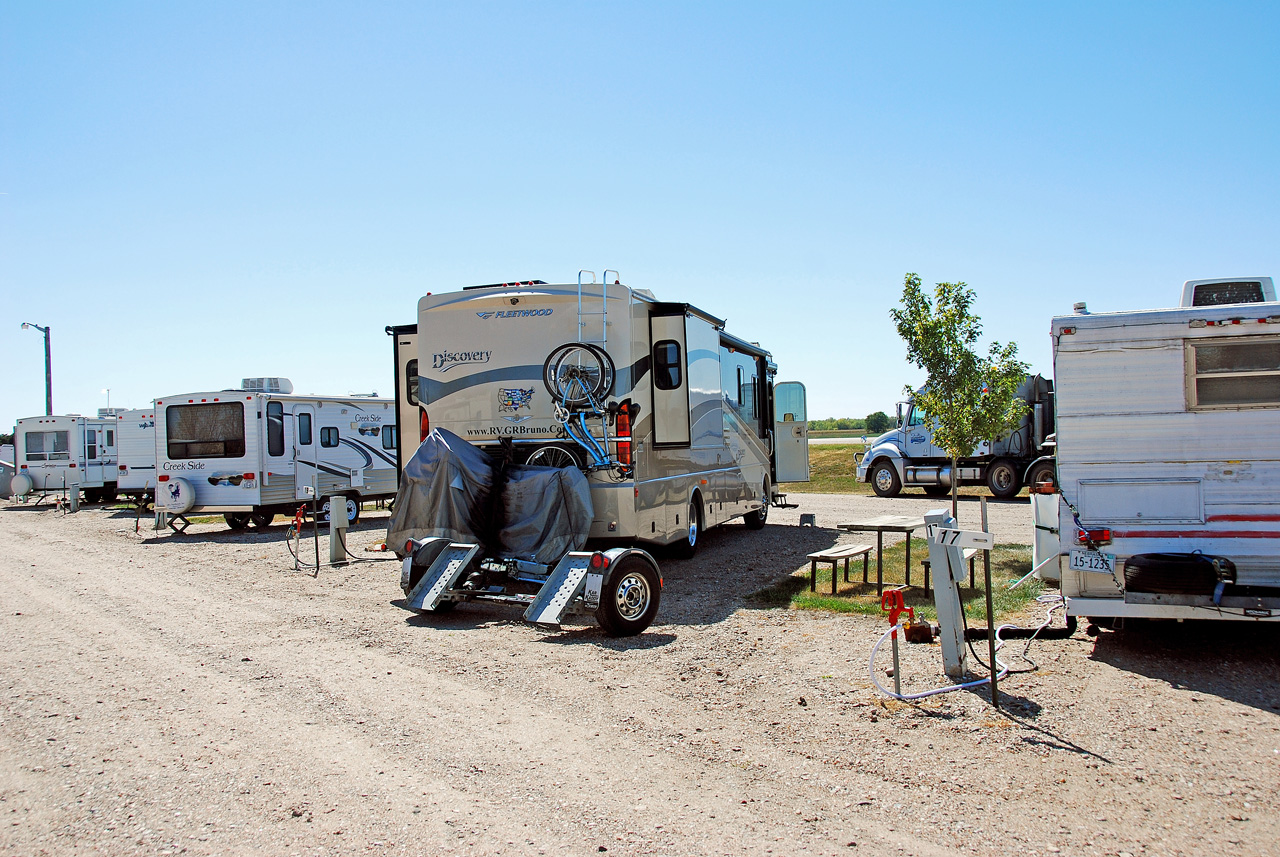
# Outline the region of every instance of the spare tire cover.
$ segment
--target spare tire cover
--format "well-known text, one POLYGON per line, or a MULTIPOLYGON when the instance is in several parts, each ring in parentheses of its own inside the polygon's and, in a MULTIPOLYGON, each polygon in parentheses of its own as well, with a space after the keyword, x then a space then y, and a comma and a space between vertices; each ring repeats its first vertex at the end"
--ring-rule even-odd
POLYGON ((175 514, 183 514, 190 510, 195 504, 195 492, 191 483, 186 479, 179 477, 171 477, 167 482, 161 483, 158 493, 161 504, 165 511, 175 514))

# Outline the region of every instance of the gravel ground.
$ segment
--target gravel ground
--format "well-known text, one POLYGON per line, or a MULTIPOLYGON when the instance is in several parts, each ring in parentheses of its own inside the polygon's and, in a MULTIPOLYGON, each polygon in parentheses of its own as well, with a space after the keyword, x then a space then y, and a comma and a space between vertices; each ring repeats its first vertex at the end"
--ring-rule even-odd
MULTIPOLYGON (((982 693, 951 693, 912 706, 885 700, 870 684, 866 657, 885 624, 865 617, 749 607, 745 595, 802 566, 805 553, 836 541, 835 530, 791 526, 801 511, 815 512, 821 525, 888 511, 915 511, 928 500, 806 496, 758 533, 733 524, 710 532, 697 559, 662 561, 666 584, 658 623, 637 639, 609 640, 588 621, 554 634, 525 625, 509 610, 472 604, 430 621, 401 610, 394 562, 294 572, 282 526, 235 535, 216 525, 196 525, 186 536, 135 534, 132 515, 89 508, 75 515, 20 507, 0 508, 0 678, 0 854, 41 854, 916 854, 1278 854, 1276 781, 1280 767, 1280 634, 1274 626, 1145 625, 1099 636, 1039 641, 1030 650, 1041 669, 1005 680, 1005 709, 994 711, 982 693)), ((909 690, 941 683, 938 648, 912 645, 903 649, 903 677, 909 690)), ((1030 514, 1024 502, 991 505, 999 541, 1027 541, 1030 514)), ((349 537, 354 550, 382 539, 383 517, 370 516, 349 537)))

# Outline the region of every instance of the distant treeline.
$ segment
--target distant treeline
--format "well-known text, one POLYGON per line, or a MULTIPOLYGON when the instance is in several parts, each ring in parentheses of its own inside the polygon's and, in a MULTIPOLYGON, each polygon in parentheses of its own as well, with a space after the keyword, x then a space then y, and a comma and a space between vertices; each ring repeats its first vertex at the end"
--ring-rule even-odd
POLYGON ((864 418, 833 418, 819 419, 810 421, 810 430, 820 431, 853 430, 862 432, 881 433, 892 427, 893 423, 889 416, 883 412, 876 412, 864 418))

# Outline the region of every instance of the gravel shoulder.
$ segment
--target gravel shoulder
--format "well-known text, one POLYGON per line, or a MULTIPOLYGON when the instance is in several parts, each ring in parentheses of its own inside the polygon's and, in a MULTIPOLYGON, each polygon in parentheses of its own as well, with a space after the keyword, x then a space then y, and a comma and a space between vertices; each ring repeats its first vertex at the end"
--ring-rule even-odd
MULTIPOLYGON (((996 712, 981 693, 952 693, 911 706, 888 701, 871 687, 866 657, 886 625, 865 617, 752 607, 744 596, 803 566, 805 553, 850 537, 831 528, 840 520, 938 506, 936 499, 802 495, 799 510, 775 510, 761 532, 734 524, 708 532, 698 558, 661 560, 666 583, 659 621, 641 637, 612 641, 587 622, 553 634, 521 623, 516 612, 472 604, 430 621, 399 609, 398 567, 389 561, 294 572, 282 525, 233 535, 220 525, 196 525, 184 536, 135 534, 133 516, 90 507, 76 514, 0 506, 0 678, 0 853, 5 854, 709 854, 1277 854, 1280 750, 1280 629, 1253 625, 1152 625, 1036 643, 1029 652, 1041 668, 1005 681, 1005 710, 996 712), (818 515, 816 528, 795 526, 801 511, 818 515)), ((903 675, 912 690, 941 684, 938 648, 912 645, 903 649, 903 675)), ((1030 542, 1030 515, 1026 500, 990 506, 997 541, 1030 542)), ((385 518, 373 514, 349 536, 354 553, 382 538, 385 518)), ((961 502, 961 525, 977 525, 977 503, 961 502)))

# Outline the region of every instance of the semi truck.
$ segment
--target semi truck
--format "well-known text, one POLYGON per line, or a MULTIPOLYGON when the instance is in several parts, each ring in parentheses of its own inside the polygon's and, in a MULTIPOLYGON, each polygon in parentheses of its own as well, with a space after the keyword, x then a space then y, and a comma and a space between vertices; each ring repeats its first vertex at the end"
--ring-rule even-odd
POLYGON ((1023 486, 1055 481, 1052 429, 1054 422, 1053 383, 1039 375, 1028 375, 1019 388, 1018 395, 1026 404, 1024 418, 1015 430, 1000 438, 981 442, 969 456, 959 459, 958 472, 954 474, 949 454, 934 442, 932 425, 928 414, 911 399, 897 404, 897 427, 874 439, 866 451, 857 457, 857 480, 870 483, 878 497, 897 496, 903 488, 922 488, 930 497, 948 494, 954 477, 962 485, 986 485, 996 498, 1007 499, 1016 496, 1023 486))

